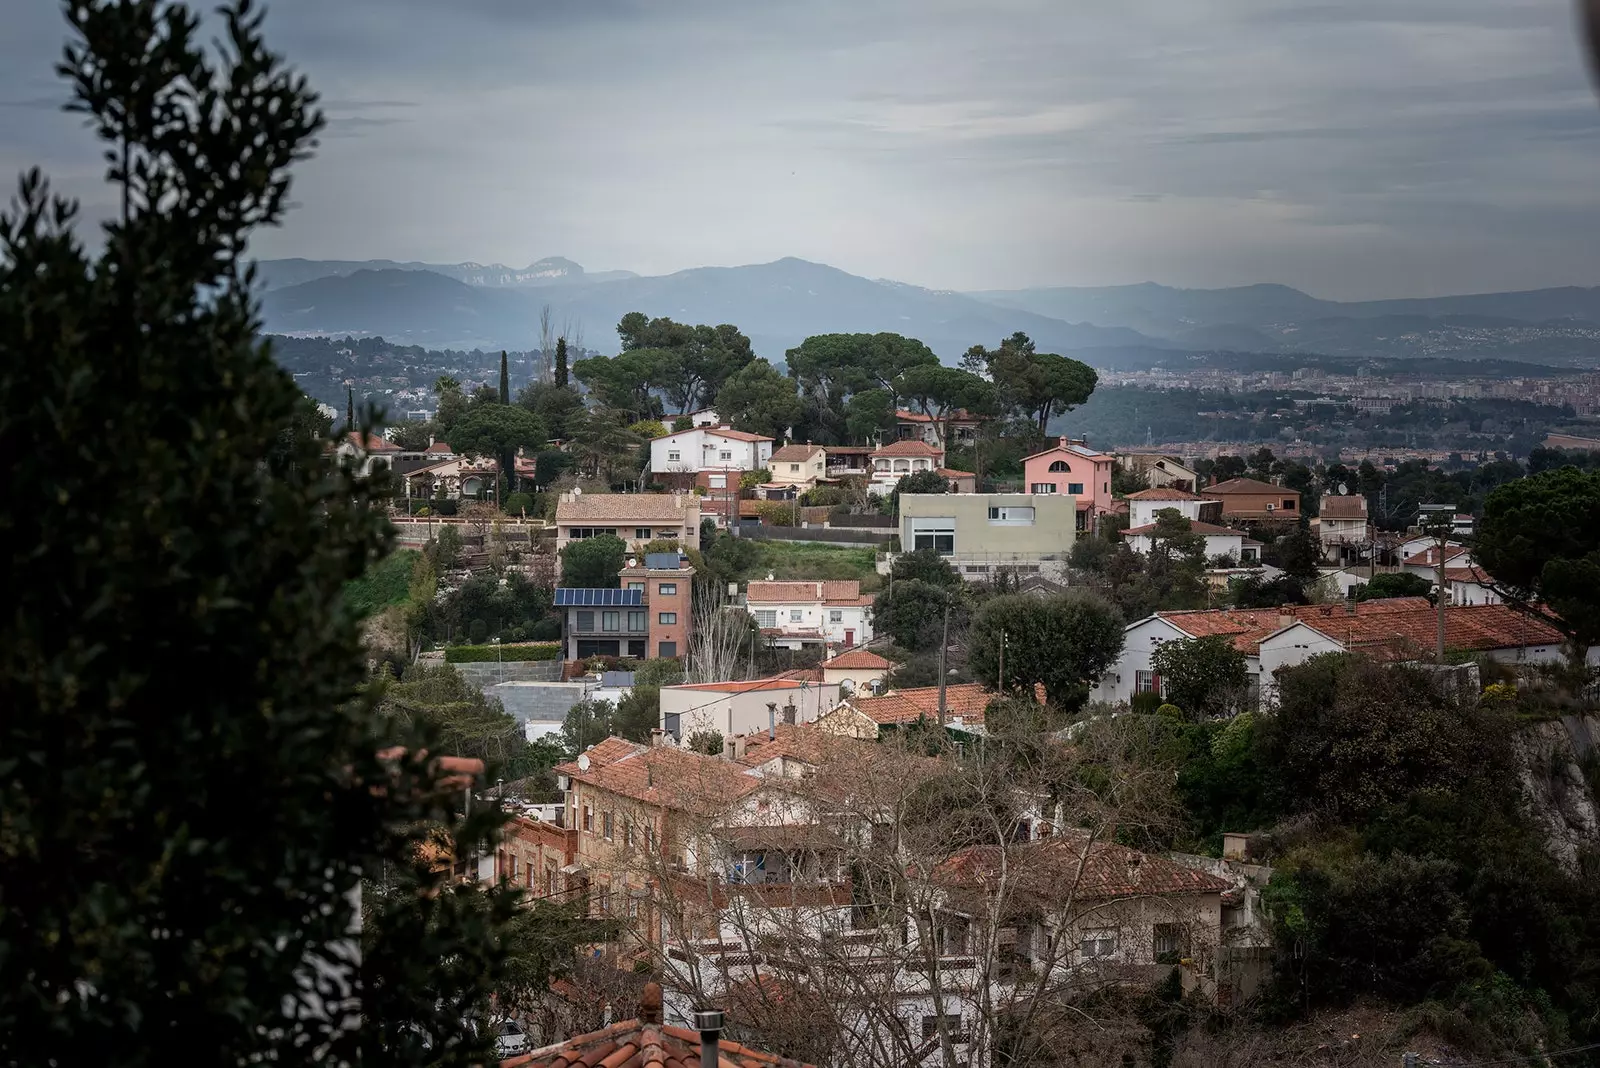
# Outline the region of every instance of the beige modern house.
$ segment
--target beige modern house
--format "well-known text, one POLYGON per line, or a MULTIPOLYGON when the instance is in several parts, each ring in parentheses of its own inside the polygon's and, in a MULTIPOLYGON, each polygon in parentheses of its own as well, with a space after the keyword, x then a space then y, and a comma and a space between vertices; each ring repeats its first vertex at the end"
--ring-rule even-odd
POLYGON ((694 495, 685 493, 587 494, 574 491, 562 494, 557 506, 556 517, 558 552, 570 542, 604 534, 615 535, 635 551, 653 540, 675 541, 681 548, 698 548, 701 515, 699 501, 694 495))
POLYGON ((982 582, 998 571, 1008 569, 1020 574, 1062 574, 1076 537, 1077 498, 1071 494, 902 494, 900 501, 902 551, 932 549, 946 558, 964 577, 982 582))

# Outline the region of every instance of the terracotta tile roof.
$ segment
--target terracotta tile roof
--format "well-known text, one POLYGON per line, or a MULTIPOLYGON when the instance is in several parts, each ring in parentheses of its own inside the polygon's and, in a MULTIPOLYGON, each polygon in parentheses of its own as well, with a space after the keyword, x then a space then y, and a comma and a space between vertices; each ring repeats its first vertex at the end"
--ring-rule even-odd
POLYGON ((772 437, 732 429, 727 427, 705 428, 705 433, 710 436, 714 436, 736 441, 751 442, 772 441, 772 437))
POLYGON ((779 604, 788 603, 813 603, 819 601, 830 604, 844 603, 848 604, 871 603, 870 598, 863 603, 859 580, 781 581, 752 581, 748 583, 746 594, 747 603, 779 604))
POLYGON ((1453 567, 1447 566, 1444 571, 1446 582, 1463 582, 1485 584, 1490 584, 1494 582, 1493 578, 1480 568, 1476 566, 1464 567, 1453 567))
MULTIPOLYGON (((1057 835, 1012 847, 1005 870, 1013 885, 1053 899, 1101 900, 1134 897, 1220 893, 1233 887, 1230 882, 1154 854, 1148 854, 1107 841, 1090 841, 1086 832, 1069 830, 1057 835)), ((939 865, 934 878, 978 890, 1000 879, 1000 847, 980 846, 962 850, 939 865)))
POLYGON ((570 776, 574 782, 663 808, 702 813, 714 812, 761 786, 761 781, 728 761, 670 746, 649 747, 617 739, 610 739, 585 752, 590 758, 586 770, 575 760, 557 766, 556 772, 570 776), (598 762, 593 754, 613 740, 629 747, 633 751, 598 762))
POLYGON ((449 444, 441 441, 435 441, 424 450, 425 455, 432 455, 436 454, 445 455, 453 455, 454 451, 449 444))
MULTIPOLYGON (((1439 546, 1431 546, 1423 551, 1407 557, 1403 560, 1403 564, 1409 566, 1419 566, 1436 567, 1439 562, 1439 546)), ((1444 549, 1444 560, 1448 566, 1448 562, 1470 552, 1466 547, 1458 545, 1447 545, 1444 549)))
POLYGON ((350 431, 343 435, 342 442, 371 453, 387 453, 404 451, 401 446, 378 435, 367 435, 364 439, 358 431, 350 431))
POLYGON ((800 725, 780 723, 773 730, 773 738, 766 729, 746 735, 746 755, 737 762, 743 766, 753 768, 780 757, 784 757, 819 766, 826 761, 828 754, 842 745, 858 744, 821 730, 813 725, 800 725))
MULTIPOLYGON (((1376 655, 1407 659, 1436 645, 1437 611, 1432 605, 1382 615, 1304 619, 1305 623, 1346 647, 1376 655)), ((1450 606, 1445 609, 1447 649, 1482 651, 1530 646, 1560 645, 1565 638, 1550 621, 1521 611, 1507 604, 1450 606)))
POLYGON ((947 478, 976 478, 975 473, 945 468, 936 468, 936 473, 947 478))
POLYGON ((1365 496, 1359 495, 1338 496, 1334 495, 1323 495, 1320 506, 1320 514, 1322 518, 1339 519, 1366 519, 1368 515, 1368 503, 1365 496))
POLYGON ((824 451, 821 446, 813 445, 802 445, 790 444, 777 449, 771 455, 770 462, 776 463, 783 462, 795 463, 808 461, 815 455, 824 451))
MULTIPOLYGON (((1350 614, 1350 603, 1335 605, 1311 605, 1258 609, 1223 609, 1158 612, 1157 616, 1193 637, 1221 635, 1231 637, 1234 647, 1250 655, 1258 654, 1261 639, 1284 627, 1283 616, 1309 621, 1350 614)), ((1425 597, 1403 597, 1354 602, 1354 614, 1363 618, 1432 607, 1425 597)))
POLYGON ((806 680, 782 677, 781 676, 749 680, 716 682, 693 684, 675 684, 662 689, 705 691, 717 693, 732 694, 755 692, 766 690, 789 690, 802 688, 806 684, 806 680))
POLYGON ((942 458, 945 452, 921 440, 908 439, 891 443, 873 451, 872 457, 906 457, 942 458))
POLYGON ((1179 489, 1170 487, 1159 487, 1142 490, 1126 495, 1125 500, 1163 500, 1206 501, 1206 497, 1179 489))
MULTIPOLYGON (((1240 536, 1243 532, 1233 528, 1197 521, 1190 521, 1190 531, 1197 534, 1210 535, 1229 535, 1240 536)), ((1157 529, 1157 524, 1147 524, 1138 528, 1128 529, 1123 532, 1125 536, 1137 536, 1150 534, 1157 529)))
MULTIPOLYGON (((638 1017, 500 1062, 501 1068, 700 1068, 703 1051, 699 1032, 661 1024, 661 991, 658 983, 647 983, 641 999, 638 1017)), ((717 1068, 816 1068, 790 1059, 755 1050, 725 1038, 718 1043, 717 1068)))
POLYGON ((857 649, 844 652, 823 662, 821 666, 825 669, 850 670, 885 670, 892 666, 889 660, 876 653, 865 649, 857 649))
POLYGON ((573 497, 565 497, 557 504, 556 519, 558 524, 585 521, 611 521, 619 523, 650 522, 682 523, 693 499, 690 495, 655 493, 635 494, 584 494, 573 497))
MULTIPOLYGON (((902 422, 930 423, 935 421, 934 416, 906 409, 897 409, 896 418, 902 422)), ((964 409, 957 409, 947 415, 951 422, 981 422, 980 418, 973 415, 964 409)))
POLYGON ((1207 494, 1228 494, 1232 493, 1255 494, 1291 494, 1298 496, 1298 491, 1281 486, 1245 477, 1238 477, 1205 488, 1207 494))
MULTIPOLYGON (((882 696, 856 699, 848 702, 858 711, 880 724, 889 725, 910 723, 922 718, 938 718, 938 686, 893 691, 882 696)), ((965 722, 982 723, 988 704, 998 696, 976 682, 946 686, 946 716, 960 716, 965 722)))

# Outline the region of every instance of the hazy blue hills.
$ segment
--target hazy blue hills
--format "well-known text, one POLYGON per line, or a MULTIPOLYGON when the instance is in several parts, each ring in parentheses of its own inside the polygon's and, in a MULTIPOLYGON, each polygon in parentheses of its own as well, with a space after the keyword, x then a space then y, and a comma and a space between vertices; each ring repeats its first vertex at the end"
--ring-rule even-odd
MULTIPOLYGON (((594 282, 576 274, 560 284, 536 286, 493 286, 463 282, 434 270, 397 267, 340 271, 268 290, 263 300, 267 328, 271 332, 368 333, 407 343, 464 348, 525 348, 537 341, 540 312, 547 304, 557 325, 581 328, 583 343, 606 352, 615 342, 615 324, 631 310, 691 322, 734 323, 746 332, 762 354, 775 359, 809 335, 832 332, 896 332, 919 338, 950 360, 975 343, 993 345, 1014 331, 1028 332, 1045 350, 1068 351, 1094 346, 1168 346, 1131 329, 1072 324, 1024 310, 1003 308, 964 295, 866 279, 828 266, 791 258, 754 266, 694 268, 665 276, 613 278, 594 282)), ((291 276, 275 265, 309 261, 273 261, 267 278, 291 276)))
POLYGON ((562 257, 545 257, 524 268, 513 268, 500 264, 482 264, 471 262, 452 264, 435 264, 386 260, 342 261, 295 259, 264 260, 258 262, 258 277, 268 290, 299 284, 326 277, 347 276, 363 271, 393 270, 428 271, 469 285, 487 287, 538 287, 564 284, 605 282, 638 276, 628 271, 586 272, 581 265, 562 257))

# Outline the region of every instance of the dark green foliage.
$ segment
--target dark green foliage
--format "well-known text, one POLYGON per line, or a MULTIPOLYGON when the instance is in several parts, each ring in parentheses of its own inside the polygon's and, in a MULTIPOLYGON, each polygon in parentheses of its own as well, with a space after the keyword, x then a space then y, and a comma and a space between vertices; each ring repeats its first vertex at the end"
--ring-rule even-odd
POLYGON ((634 677, 635 685, 656 687, 679 684, 685 680, 682 662, 675 658, 653 658, 645 661, 636 668, 634 677))
POLYGON ((520 517, 534 510, 533 498, 529 493, 519 491, 508 495, 503 503, 503 511, 509 516, 520 517))
POLYGON ((459 567, 463 548, 463 539, 456 525, 441 525, 433 541, 423 550, 430 555, 436 570, 441 571, 453 570, 459 567))
POLYGON ((1019 332, 1004 340, 996 350, 985 350, 980 346, 972 348, 963 358, 963 365, 987 371, 994 385, 998 403, 1002 409, 1027 417, 1042 435, 1046 431, 1049 420, 1087 401, 1097 385, 1097 374, 1085 363, 1057 355, 1037 353, 1031 338, 1019 332))
POLYGON ((561 552, 561 585, 570 588, 617 588, 620 582, 619 574, 625 562, 626 544, 615 535, 599 535, 594 537, 570 542, 561 552))
POLYGON ((554 385, 560 389, 567 389, 569 384, 568 348, 565 337, 559 337, 556 343, 554 375, 554 385))
POLYGON ((575 704, 569 711, 563 722, 561 733, 564 744, 569 752, 578 753, 610 736, 614 731, 616 708, 612 701, 585 699, 575 704))
POLYGON ((892 425, 893 401, 901 375, 915 368, 938 368, 939 358, 922 342, 893 333, 871 334, 834 334, 813 336, 785 354, 788 370, 799 386, 807 432, 816 441, 837 444, 867 441, 872 430, 888 430, 892 425), (876 396, 854 405, 855 396, 872 391, 876 396))
POLYGON ((895 583, 915 579, 934 585, 957 589, 963 585, 961 577, 949 563, 934 550, 925 549, 898 555, 893 561, 891 576, 895 583))
POLYGON ((649 319, 641 312, 624 315, 617 328, 623 353, 617 359, 638 355, 644 357, 640 365, 648 367, 652 385, 661 390, 680 413, 710 406, 726 383, 755 360, 749 339, 733 325, 690 325, 663 318, 649 319))
POLYGON ((945 626, 945 610, 950 609, 950 625, 958 630, 967 623, 968 606, 960 588, 914 578, 895 581, 889 588, 878 593, 869 611, 875 633, 890 635, 900 648, 910 651, 937 649, 945 626))
POLYGON ((1263 747, 1261 727, 1255 714, 1245 713, 1226 720, 1172 726, 1185 749, 1176 789, 1188 814, 1189 836, 1203 851, 1220 852, 1222 832, 1250 831, 1267 828, 1281 814, 1279 804, 1283 792, 1279 787, 1275 768, 1263 747))
POLYGON ((720 756, 723 752, 724 742, 722 734, 718 731, 711 729, 703 729, 693 732, 683 743, 690 751, 712 756, 720 756))
POLYGON ((1355 587, 1354 598, 1357 602, 1384 598, 1430 596, 1434 585, 1425 577, 1409 572, 1388 572, 1374 575, 1368 582, 1355 587))
POLYGON ((449 444, 462 455, 500 458, 505 454, 514 455, 519 448, 531 451, 542 449, 547 441, 547 430, 541 419, 523 407, 500 404, 475 405, 453 429, 449 444))
POLYGON ((1306 604, 1307 598, 1304 585, 1284 574, 1275 579, 1267 579, 1256 576, 1230 581, 1230 596, 1235 606, 1242 608, 1274 608, 1287 604, 1306 604))
POLYGON ((468 640, 476 645, 485 641, 488 635, 488 622, 480 617, 473 617, 468 622, 468 640))
POLYGON ((1542 600, 1558 615, 1557 626, 1582 649, 1600 643, 1600 471, 1583 472, 1569 467, 1541 473, 1502 486, 1489 495, 1474 548, 1475 560, 1516 598, 1542 600))
POLYGON ((1151 655, 1152 670, 1161 676, 1169 700, 1181 708, 1191 718, 1213 717, 1238 710, 1245 698, 1249 680, 1246 655, 1234 647, 1228 636, 1206 636, 1194 638, 1165 641, 1151 655))
POLYGON ((415 550, 398 550, 372 565, 362 576, 345 585, 345 601, 352 612, 361 617, 371 615, 389 606, 401 603, 407 599, 414 567, 421 554, 415 550))
POLYGON ((1303 586, 1316 580, 1319 576, 1318 565, 1321 559, 1321 549, 1317 538, 1307 528, 1298 527, 1272 542, 1264 551, 1265 562, 1273 563, 1285 572, 1285 576, 1303 586))
POLYGON ((936 471, 928 470, 903 476, 897 481, 893 492, 897 495, 906 493, 917 494, 942 494, 950 492, 950 481, 936 471))
POLYGON ((0 434, 10 490, 30 503, 0 515, 11 564, 0 650, 0 1063, 66 1065, 484 1063, 493 1049, 462 1026, 506 974, 501 932, 519 904, 511 891, 445 887, 443 876, 419 869, 393 906, 364 917, 360 966, 351 967, 353 895, 365 874, 410 867, 429 824, 462 851, 486 848, 499 818, 486 810, 463 822, 422 749, 438 749, 428 730, 392 730, 374 714, 357 616, 345 592, 388 550, 389 530, 375 488, 337 466, 314 437, 296 431, 302 395, 262 342, 243 254, 252 229, 282 217, 290 162, 304 157, 321 122, 312 94, 263 47, 258 14, 230 5, 201 37, 196 16, 180 3, 86 1, 66 6, 74 37, 61 62, 75 102, 104 143, 115 198, 92 259, 73 231, 77 213, 30 173, 0 229, 0 434), (305 1010, 301 980, 323 964, 352 983, 360 1018, 348 1020, 332 981, 316 991, 338 1024, 305 1010), (431 1054, 402 1037, 417 1028, 434 1036, 431 1054), (378 749, 397 742, 414 756, 384 762, 378 749), (200 50, 213 33, 226 42, 213 55, 200 50))
POLYGON ((969 669, 978 680, 1003 692, 1030 692, 1035 684, 1042 684, 1050 703, 1063 712, 1075 711, 1086 702, 1090 686, 1115 662, 1123 647, 1123 619, 1114 607, 1098 597, 1076 591, 1051 597, 1016 594, 994 597, 984 603, 974 618, 969 639, 969 669), (1004 675, 1000 668, 1002 638, 1004 642, 1004 675))
POLYGON ((779 372, 765 359, 756 359, 728 377, 715 397, 715 406, 718 416, 736 429, 777 438, 783 436, 802 414, 802 406, 793 381, 779 372))
POLYGON ((618 735, 636 742, 649 743, 652 730, 660 726, 660 686, 637 684, 617 702, 613 724, 613 728, 618 735))

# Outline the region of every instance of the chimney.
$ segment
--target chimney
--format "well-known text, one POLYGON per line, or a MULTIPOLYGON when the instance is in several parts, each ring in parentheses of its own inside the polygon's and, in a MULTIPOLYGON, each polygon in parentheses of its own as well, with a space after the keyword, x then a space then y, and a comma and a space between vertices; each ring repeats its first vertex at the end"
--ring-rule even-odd
POLYGON ((658 1025, 662 1023, 662 991, 660 986, 657 982, 651 981, 646 984, 640 998, 638 1018, 641 1023, 658 1025))
POLYGON ((713 1009, 699 1009, 694 1014, 694 1025, 700 1036, 701 1044, 700 1068, 717 1068, 720 1061, 719 1047, 720 1035, 724 1021, 723 1012, 713 1009))
POLYGON ((1058 440, 1058 447, 1064 449, 1068 447, 1070 443, 1070 439, 1065 436, 1061 436, 1058 440))
POLYGON ((650 744, 652 748, 667 746, 668 733, 663 729, 659 728, 652 728, 650 734, 650 744))
POLYGON ((767 702, 767 708, 769 715, 769 740, 775 740, 775 730, 777 711, 776 702, 767 702))
POLYGON ((783 708, 783 722, 788 725, 795 725, 797 721, 797 708, 791 701, 783 708))
POLYGON ((726 737, 723 742, 723 758, 730 761, 735 760, 735 742, 733 737, 726 737))
POLYGON ((1278 622, 1279 628, 1290 626, 1296 621, 1297 617, 1295 614, 1295 605, 1285 603, 1279 609, 1278 622))
POLYGON ((738 761, 742 760, 746 756, 747 740, 744 735, 737 735, 733 740, 733 760, 738 761))

